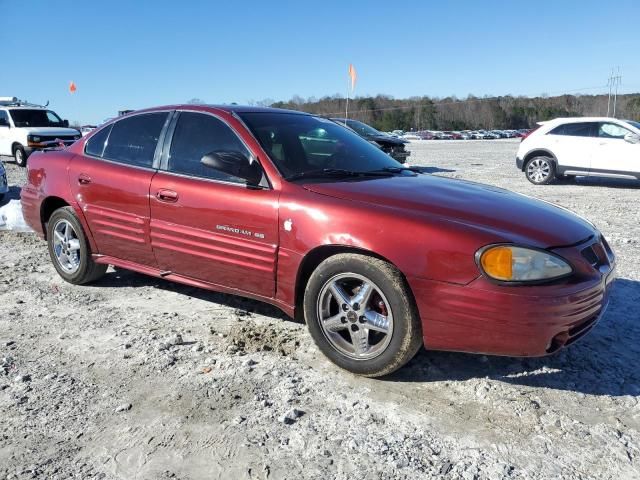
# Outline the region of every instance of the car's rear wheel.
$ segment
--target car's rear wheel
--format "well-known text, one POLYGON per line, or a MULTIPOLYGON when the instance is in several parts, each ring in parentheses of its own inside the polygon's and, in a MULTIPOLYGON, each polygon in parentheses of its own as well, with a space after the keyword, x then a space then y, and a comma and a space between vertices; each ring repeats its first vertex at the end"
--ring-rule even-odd
POLYGON ((525 175, 530 182, 537 185, 547 184, 553 181, 556 177, 555 162, 549 157, 541 156, 537 156, 528 161, 525 168, 525 175))
POLYGON ((392 265, 382 260, 359 254, 338 254, 323 261, 312 274, 305 289, 304 304, 305 318, 311 335, 322 352, 336 365, 355 374, 372 377, 377 377, 389 374, 401 367, 414 356, 422 344, 421 324, 412 296, 401 273, 392 265))
POLYGON ((13 153, 14 159, 17 165, 21 167, 25 167, 27 162, 27 155, 24 149, 21 145, 16 145, 13 150, 13 153))
POLYGON ((94 263, 92 258, 89 244, 79 221, 71 207, 62 207, 52 214, 47 225, 47 235, 50 257, 59 275, 67 282, 78 285, 86 284, 94 281, 101 277, 106 272, 108 265, 94 263))

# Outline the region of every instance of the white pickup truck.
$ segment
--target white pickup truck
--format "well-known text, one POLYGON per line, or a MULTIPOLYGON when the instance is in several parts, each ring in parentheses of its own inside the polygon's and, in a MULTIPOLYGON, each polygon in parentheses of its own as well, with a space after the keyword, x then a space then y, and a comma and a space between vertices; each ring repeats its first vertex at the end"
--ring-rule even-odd
POLYGON ((0 155, 13 156, 17 164, 22 167, 26 166, 28 156, 32 151, 55 147, 63 144, 67 146, 79 139, 81 135, 79 131, 68 127, 68 121, 60 118, 55 112, 44 107, 23 102, 14 97, 0 97, 0 155))

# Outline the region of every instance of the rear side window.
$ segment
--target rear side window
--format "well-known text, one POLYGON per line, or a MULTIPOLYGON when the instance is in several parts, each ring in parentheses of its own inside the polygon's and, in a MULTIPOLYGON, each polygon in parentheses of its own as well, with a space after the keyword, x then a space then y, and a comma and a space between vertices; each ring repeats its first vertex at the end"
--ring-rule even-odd
POLYGON ((600 123, 598 130, 598 137, 602 138, 617 139, 624 139, 625 135, 632 132, 627 129, 616 124, 610 123, 600 123))
POLYGON ((85 152, 86 154, 98 157, 102 157, 107 140, 112 127, 111 125, 102 129, 90 137, 85 146, 85 152))
POLYGON ((171 172, 212 179, 245 184, 243 180, 223 173, 202 164, 201 160, 204 155, 211 152, 240 152, 248 161, 250 154, 247 149, 234 132, 222 121, 210 115, 190 112, 181 112, 178 120, 169 151, 168 170, 171 172))
POLYGON ((597 124, 595 123, 586 122, 582 123, 570 123, 558 126, 548 133, 554 135, 559 135, 581 137, 592 137, 596 136, 597 124))
POLYGON ((167 111, 137 115, 117 121, 113 126, 103 153, 103 157, 116 162, 134 166, 147 167, 152 167, 155 152, 159 137, 168 115, 167 111))

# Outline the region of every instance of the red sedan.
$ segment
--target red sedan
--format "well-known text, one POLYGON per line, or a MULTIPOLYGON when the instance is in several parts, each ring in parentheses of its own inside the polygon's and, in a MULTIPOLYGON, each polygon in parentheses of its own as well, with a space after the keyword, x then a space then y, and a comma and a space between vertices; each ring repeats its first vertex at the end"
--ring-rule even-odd
POLYGON ((52 261, 61 277, 75 285, 97 281, 111 265, 199 287, 245 296, 274 304, 290 315, 304 319, 318 347, 338 366, 360 375, 379 376, 392 372, 411 359, 423 343, 426 348, 519 356, 538 356, 552 353, 580 338, 592 328, 605 309, 616 260, 606 241, 594 225, 562 208, 490 186, 432 176, 404 167, 364 139, 327 119, 292 111, 248 107, 176 105, 135 112, 111 121, 64 150, 35 153, 29 159, 28 181, 22 191, 22 206, 27 223, 47 240, 52 261))

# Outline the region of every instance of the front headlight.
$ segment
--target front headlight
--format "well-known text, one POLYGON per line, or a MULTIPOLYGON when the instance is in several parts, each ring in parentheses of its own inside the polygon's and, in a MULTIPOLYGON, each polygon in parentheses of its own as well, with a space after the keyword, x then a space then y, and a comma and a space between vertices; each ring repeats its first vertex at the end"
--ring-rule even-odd
POLYGON ((29 135, 28 138, 28 140, 36 143, 40 142, 41 138, 39 136, 29 135))
POLYGON ((496 245, 483 248, 476 253, 477 264, 485 275, 495 280, 507 282, 536 282, 556 279, 571 274, 573 270, 569 264, 561 258, 546 251, 510 245, 496 245))

